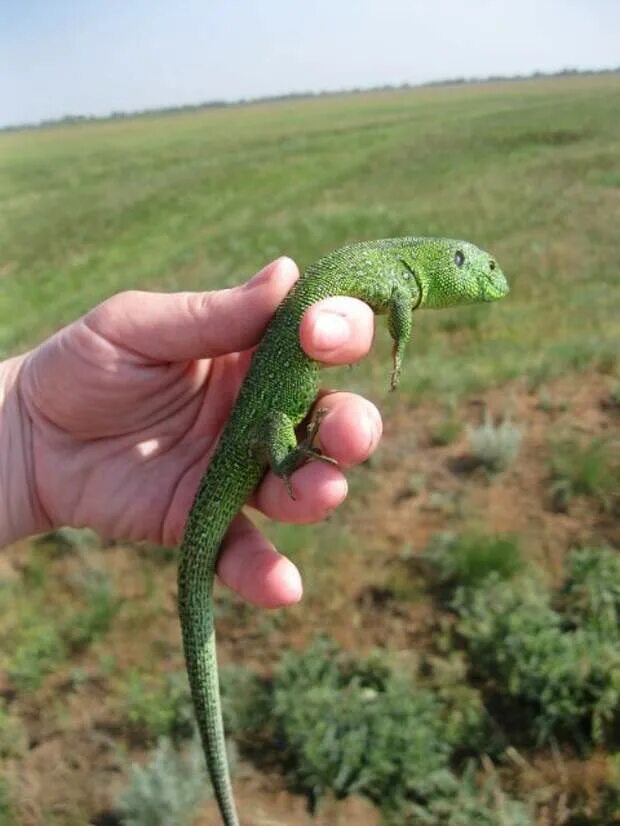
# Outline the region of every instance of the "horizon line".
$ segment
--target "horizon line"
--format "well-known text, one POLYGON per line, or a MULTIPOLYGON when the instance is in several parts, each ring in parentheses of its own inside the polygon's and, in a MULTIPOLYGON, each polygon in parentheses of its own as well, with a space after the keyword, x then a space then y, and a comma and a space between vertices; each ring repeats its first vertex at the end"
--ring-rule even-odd
POLYGON ((294 100, 313 99, 313 98, 415 89, 439 86, 470 85, 504 82, 514 82, 544 78, 584 76, 603 74, 620 74, 620 65, 612 67, 604 67, 585 69, 566 67, 553 71, 543 71, 535 70, 526 74, 476 76, 445 78, 416 83, 386 84, 364 87, 350 87, 337 89, 309 90, 292 91, 285 93, 228 99, 216 99, 193 103, 178 104, 129 110, 114 110, 104 115, 84 114, 67 114, 62 116, 34 121, 0 126, 0 133, 36 130, 50 127, 78 125, 85 123, 102 122, 114 120, 173 115, 187 112, 294 100))

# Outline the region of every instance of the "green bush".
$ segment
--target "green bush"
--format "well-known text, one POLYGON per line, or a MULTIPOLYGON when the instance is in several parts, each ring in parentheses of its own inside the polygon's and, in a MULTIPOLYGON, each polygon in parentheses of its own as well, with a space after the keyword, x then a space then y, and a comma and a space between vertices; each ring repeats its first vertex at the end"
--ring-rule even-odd
POLYGON ((452 775, 443 788, 430 800, 424 804, 412 804, 411 810, 416 826, 535 826, 534 818, 525 805, 508 797, 502 790, 494 774, 482 784, 476 783, 475 764, 471 762, 461 778, 452 775))
POLYGON ((425 656, 422 665, 425 687, 434 693, 441 706, 443 723, 445 727, 444 736, 450 745, 452 762, 461 763, 465 759, 476 758, 482 753, 492 756, 500 754, 506 746, 505 740, 486 711, 481 693, 467 681, 469 668, 464 652, 452 650, 447 656, 425 656))
POLYGON ((487 410, 484 421, 480 426, 468 428, 468 432, 471 454, 479 463, 489 471, 495 473, 505 470, 514 460, 518 454, 522 438, 522 430, 507 419, 496 425, 487 410))
POLYGON ((433 536, 424 555, 424 560, 429 562, 433 570, 433 577, 438 584, 448 586, 452 588, 456 586, 475 587, 482 583, 490 574, 495 574, 498 578, 507 579, 513 576, 522 569, 523 563, 518 541, 513 535, 487 535, 479 533, 440 533, 433 536))
POLYGON ((611 549, 603 548, 586 548, 572 551, 569 557, 567 577, 561 593, 561 611, 574 625, 585 625, 609 636, 619 633, 620 627, 620 553, 611 549))
POLYGON ((474 592, 461 590, 454 602, 460 616, 458 630, 465 640, 471 662, 502 694, 520 702, 519 711, 530 717, 538 743, 549 741, 552 736, 570 735, 578 743, 584 742, 584 727, 589 727, 589 736, 596 742, 601 742, 617 723, 620 704, 620 653, 616 638, 609 638, 587 627, 566 630, 562 616, 550 606, 550 593, 531 580, 523 579, 512 582, 503 582, 493 576, 474 592))
POLYGON ((130 772, 129 784, 118 800, 118 806, 124 826, 189 826, 196 816, 198 807, 211 796, 211 788, 205 771, 203 752, 198 738, 194 737, 185 757, 175 749, 171 741, 166 738, 160 739, 152 761, 144 767, 133 765, 130 772))
POLYGON ((389 810, 401 810, 407 799, 431 797, 451 776, 450 761, 455 752, 466 745, 462 738, 471 738, 474 729, 483 727, 482 707, 478 703, 454 716, 446 701, 436 692, 419 686, 409 677, 388 667, 385 660, 377 655, 361 660, 351 660, 329 642, 322 639, 304 651, 285 655, 274 677, 272 715, 275 725, 275 738, 282 748, 285 767, 293 784, 316 799, 328 789, 339 797, 354 793, 365 795, 389 810))

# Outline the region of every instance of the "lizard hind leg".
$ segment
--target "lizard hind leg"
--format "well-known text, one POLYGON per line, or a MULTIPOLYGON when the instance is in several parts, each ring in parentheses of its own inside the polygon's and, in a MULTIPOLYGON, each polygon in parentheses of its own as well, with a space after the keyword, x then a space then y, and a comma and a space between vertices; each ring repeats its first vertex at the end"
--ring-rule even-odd
POLYGON ((298 443, 293 422, 286 414, 279 411, 271 411, 265 420, 255 427, 251 443, 252 451, 263 460, 267 462, 274 473, 283 480, 290 498, 295 500, 291 479, 292 473, 308 460, 315 459, 332 464, 336 464, 335 460, 323 454, 314 444, 321 420, 328 412, 324 409, 318 409, 314 415, 308 426, 305 437, 298 443))

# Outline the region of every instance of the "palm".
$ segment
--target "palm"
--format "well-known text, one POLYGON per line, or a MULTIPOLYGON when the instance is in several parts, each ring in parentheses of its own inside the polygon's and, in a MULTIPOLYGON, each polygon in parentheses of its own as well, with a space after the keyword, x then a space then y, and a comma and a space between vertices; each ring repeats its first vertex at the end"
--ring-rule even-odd
POLYGON ((178 540, 191 497, 234 398, 248 360, 248 353, 230 354, 219 358, 171 363, 157 363, 108 340, 97 329, 96 320, 88 325, 82 320, 62 331, 31 355, 24 365, 22 380, 35 426, 33 435, 37 461, 37 489, 44 509, 54 524, 88 525, 105 535, 172 543, 178 540))

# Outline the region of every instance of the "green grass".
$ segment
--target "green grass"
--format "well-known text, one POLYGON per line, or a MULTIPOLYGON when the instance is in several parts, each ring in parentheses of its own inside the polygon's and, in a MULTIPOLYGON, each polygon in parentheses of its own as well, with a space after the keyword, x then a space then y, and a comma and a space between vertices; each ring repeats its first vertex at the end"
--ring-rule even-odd
POLYGON ((20 630, 17 644, 13 652, 7 672, 12 684, 18 691, 23 692, 33 691, 40 687, 44 678, 49 674, 55 671, 58 666, 65 661, 67 654, 66 646, 58 630, 50 622, 49 618, 37 620, 32 616, 31 621, 20 630))
POLYGON ((605 509, 609 509, 620 496, 620 444, 617 440, 598 437, 588 440, 581 439, 575 435, 568 435, 554 439, 552 443, 551 466, 552 481, 550 489, 554 504, 560 510, 566 509, 574 497, 581 495, 591 497, 605 509))
POLYGON ((113 584, 107 575, 100 571, 87 569, 79 579, 77 586, 86 605, 71 616, 65 631, 65 637, 74 650, 84 648, 102 638, 109 630, 121 603, 115 594, 113 584))
POLYGON ((13 826, 16 817, 12 802, 12 795, 11 790, 8 784, 4 779, 0 778, 0 826, 13 826))
MULTIPOLYGON (((512 282, 512 296, 500 305, 423 317, 416 324, 415 357, 402 379, 404 394, 428 391, 458 394, 523 374, 544 376, 597 363, 615 369, 620 314, 611 289, 617 277, 616 219, 619 165, 617 146, 620 139, 620 77, 610 76, 457 88, 429 89, 231 108, 168 117, 127 120, 0 135, 0 356, 30 345, 114 291, 131 287, 200 289, 223 286, 245 278, 269 259, 286 252, 304 265, 332 247, 357 239, 400 234, 443 234, 467 237, 494 250, 512 282)), ((388 342, 381 336, 381 357, 357 373, 353 383, 386 393, 388 342)))
POLYGON ((431 426, 431 443, 436 446, 445 446, 450 444, 456 440, 462 432, 463 424, 456 411, 453 404, 448 404, 442 417, 433 422, 431 426))
POLYGON ((78 577, 58 578, 49 572, 54 555, 45 543, 33 543, 23 561, 22 578, 0 583, 0 633, 5 641, 0 654, 0 666, 6 671, 12 687, 19 692, 32 692, 37 690, 47 677, 69 662, 71 658, 103 638, 109 630, 121 604, 110 579, 104 572, 86 568, 78 577))
POLYGON ((25 753, 28 747, 28 742, 27 733, 22 721, 16 715, 12 714, 5 700, 3 698, 0 702, 0 758, 20 757, 25 753))
POLYGON ((432 581, 452 589, 458 586, 470 588, 480 585, 485 579, 493 574, 500 579, 509 579, 525 567, 517 539, 513 535, 497 536, 471 532, 459 535, 449 534, 438 534, 433 537, 424 555, 424 560, 430 563, 432 570, 432 581))
POLYGON ((134 672, 129 675, 125 695, 125 716, 131 730, 141 735, 147 741, 153 741, 165 736, 177 743, 191 734, 194 726, 194 716, 185 672, 175 672, 160 676, 153 677, 134 672))

